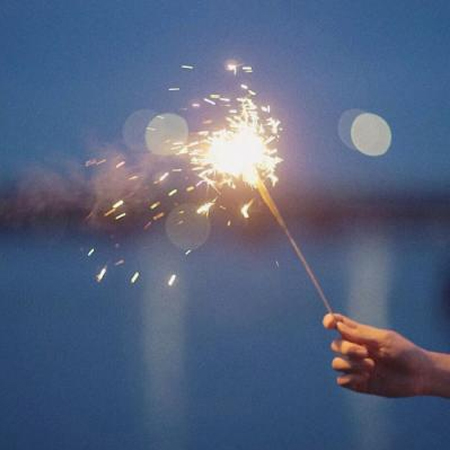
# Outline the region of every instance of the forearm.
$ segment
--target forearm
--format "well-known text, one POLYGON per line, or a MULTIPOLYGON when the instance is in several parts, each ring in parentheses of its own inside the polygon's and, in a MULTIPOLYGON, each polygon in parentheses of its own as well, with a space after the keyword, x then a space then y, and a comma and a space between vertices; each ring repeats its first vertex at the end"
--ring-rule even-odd
POLYGON ((424 393, 426 395, 445 397, 450 398, 450 354, 439 353, 435 352, 427 352, 430 363, 426 378, 424 393))

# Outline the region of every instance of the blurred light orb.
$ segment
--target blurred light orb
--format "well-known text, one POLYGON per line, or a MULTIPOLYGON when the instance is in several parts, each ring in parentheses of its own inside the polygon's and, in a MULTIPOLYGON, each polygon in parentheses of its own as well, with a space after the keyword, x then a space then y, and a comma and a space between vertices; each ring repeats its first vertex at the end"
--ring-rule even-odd
POLYGON ((188 125, 185 119, 178 115, 170 113, 156 115, 148 124, 145 131, 145 139, 148 150, 155 154, 164 156, 176 154, 187 141, 189 133, 188 125))
POLYGON ((380 156, 386 153, 390 147, 392 140, 392 135, 390 127, 386 121, 381 116, 358 109, 351 109, 344 112, 339 119, 338 128, 338 133, 340 138, 345 145, 350 148, 358 151, 368 156, 380 156))
POLYGON ((363 114, 365 111, 358 109, 351 109, 343 112, 339 120, 338 127, 338 134, 342 142, 348 147, 354 150, 358 150, 353 144, 351 135, 351 131, 354 120, 361 114, 363 114))
POLYGON ((211 229, 210 221, 207 215, 198 213, 199 206, 195 204, 186 203, 178 206, 171 211, 166 220, 165 226, 167 235, 169 239, 175 246, 185 250, 192 250, 198 248, 206 242, 209 236, 211 229))
POLYGON ((154 111, 147 109, 142 109, 134 112, 127 118, 123 126, 122 131, 123 140, 125 144, 129 149, 139 151, 147 151, 146 138, 146 130, 149 123, 156 114, 154 111))
POLYGON ((383 155, 387 152, 391 145, 392 139, 392 134, 388 123, 383 118, 376 114, 364 112, 356 117, 353 122, 351 128, 351 137, 353 145, 363 154, 374 157, 383 155))

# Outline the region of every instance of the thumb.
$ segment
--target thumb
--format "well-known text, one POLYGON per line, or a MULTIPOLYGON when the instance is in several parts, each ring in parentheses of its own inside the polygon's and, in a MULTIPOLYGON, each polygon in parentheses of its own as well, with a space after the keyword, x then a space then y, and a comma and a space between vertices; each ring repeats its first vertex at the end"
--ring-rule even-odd
POLYGON ((380 333, 380 329, 367 325, 362 324, 355 321, 344 316, 340 316, 340 320, 336 324, 337 329, 345 340, 359 344, 373 345, 379 343, 380 333))

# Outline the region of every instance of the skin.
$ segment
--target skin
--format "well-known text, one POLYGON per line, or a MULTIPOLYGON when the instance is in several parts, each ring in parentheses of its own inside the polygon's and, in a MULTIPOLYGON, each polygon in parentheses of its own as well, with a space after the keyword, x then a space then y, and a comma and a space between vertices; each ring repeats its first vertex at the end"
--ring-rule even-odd
POLYGON ((405 397, 421 395, 428 395, 450 397, 450 355, 428 351, 418 346, 395 331, 377 328, 359 323, 339 314, 327 314, 323 320, 323 324, 326 329, 337 330, 340 336, 332 342, 331 349, 336 353, 336 357, 332 360, 332 368, 342 374, 336 379, 339 386, 358 392, 387 397, 405 397))

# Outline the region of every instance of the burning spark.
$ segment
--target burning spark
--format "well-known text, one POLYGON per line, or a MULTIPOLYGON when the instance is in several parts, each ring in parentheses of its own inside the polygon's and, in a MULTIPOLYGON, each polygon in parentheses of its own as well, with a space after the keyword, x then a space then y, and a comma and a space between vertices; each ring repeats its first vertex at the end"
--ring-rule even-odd
POLYGON ((173 286, 174 282, 175 282, 177 277, 176 274, 172 274, 169 279, 167 283, 169 287, 173 286))
POLYGON ((105 265, 96 276, 96 280, 99 284, 102 281, 107 271, 107 266, 105 265))
POLYGON ((197 210, 197 214, 201 214, 208 215, 212 207, 214 206, 216 199, 212 200, 214 201, 207 202, 201 205, 197 210))
POLYGON ((233 72, 235 76, 236 74, 237 76, 238 66, 238 65, 234 63, 228 63, 226 67, 227 71, 233 72))
POLYGON ((254 199, 251 200, 251 201, 244 205, 243 206, 240 211, 241 211, 242 216, 246 219, 250 218, 249 217, 249 210, 254 201, 254 199))
POLYGON ((91 248, 88 253, 87 255, 90 257, 95 251, 95 248, 91 248))
MULTIPOLYGON (((217 204, 220 208, 219 200, 223 189, 234 189, 243 184, 257 191, 287 237, 296 255, 302 264, 328 311, 333 313, 319 283, 298 245, 292 236, 266 185, 275 185, 278 179, 276 173, 277 166, 282 161, 277 152, 277 145, 281 131, 280 121, 272 116, 270 106, 262 106, 257 103, 257 92, 251 89, 248 84, 238 83, 241 94, 235 98, 216 93, 205 96, 200 104, 198 101, 191 103, 192 108, 199 108, 205 103, 226 114, 221 121, 215 116, 202 118, 204 129, 190 134, 193 138, 188 143, 182 142, 172 143, 177 155, 187 155, 191 171, 198 177, 199 181, 184 189, 189 192, 200 186, 204 186, 207 192, 214 192, 215 200, 208 200, 198 207, 197 214, 209 214, 212 207, 217 204)), ((252 66, 243 66, 234 60, 229 60, 225 69, 237 76, 240 68, 244 74, 253 73, 252 66)), ((245 218, 249 218, 249 210, 254 200, 241 206, 241 213, 245 218)), ((105 216, 115 213, 117 208, 124 204, 120 199, 105 216)), ((166 172, 152 183, 162 183, 170 174, 166 172)), ((167 283, 170 287, 175 283, 176 275, 172 273, 167 283)), ((154 222, 166 216, 164 211, 152 217, 154 222)), ((106 272, 106 265, 97 276, 97 281, 101 281, 106 272)), ((92 160, 85 165, 100 164, 105 161, 92 160)), ((158 201, 149 206, 152 211, 160 205, 158 201)), ((177 188, 168 191, 168 197, 176 194, 177 188)), ((126 212, 115 216, 116 221, 126 216, 126 212)), ((169 87, 168 91, 179 91, 181 87, 169 87)), ((181 65, 183 69, 192 70, 193 66, 181 65)), ((152 221, 148 221, 144 228, 148 228, 152 221)), ((205 108, 201 111, 211 111, 211 108, 205 108)), ((164 115, 156 117, 164 120, 164 115)), ((229 219, 227 226, 232 225, 229 219)))
POLYGON ((166 172, 162 175, 161 175, 157 181, 160 182, 164 181, 169 175, 169 172, 166 172))
POLYGON ((139 271, 135 272, 131 278, 130 282, 132 283, 130 284, 134 284, 138 279, 140 275, 139 271))
POLYGON ((122 161, 120 162, 115 166, 116 168, 117 169, 125 165, 125 161, 122 161))
POLYGON ((97 165, 97 166, 102 164, 106 162, 108 160, 104 159, 100 160, 94 159, 92 159, 85 162, 85 167, 89 167, 93 165, 97 165))
POLYGON ((121 259, 119 260, 114 263, 115 266, 119 266, 124 264, 125 262, 125 260, 123 259, 121 259))

